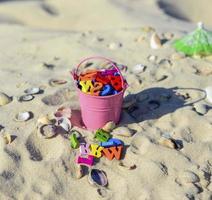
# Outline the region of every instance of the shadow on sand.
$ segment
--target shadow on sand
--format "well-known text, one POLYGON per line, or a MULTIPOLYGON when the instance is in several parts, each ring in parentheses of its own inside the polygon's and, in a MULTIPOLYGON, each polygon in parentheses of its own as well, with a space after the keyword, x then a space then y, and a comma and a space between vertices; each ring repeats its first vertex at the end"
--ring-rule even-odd
POLYGON ((205 99, 206 97, 205 91, 197 88, 180 88, 176 87, 172 88, 155 87, 153 88, 149 88, 140 92, 136 94, 131 94, 125 97, 124 102, 132 102, 131 105, 127 107, 123 110, 120 122, 122 124, 138 123, 146 120, 157 119, 169 113, 174 113, 177 109, 192 105, 200 101, 205 99), (189 94, 190 90, 202 93, 202 97, 193 101, 192 100, 189 94), (131 117, 130 121, 127 116, 125 118, 126 114, 131 117))

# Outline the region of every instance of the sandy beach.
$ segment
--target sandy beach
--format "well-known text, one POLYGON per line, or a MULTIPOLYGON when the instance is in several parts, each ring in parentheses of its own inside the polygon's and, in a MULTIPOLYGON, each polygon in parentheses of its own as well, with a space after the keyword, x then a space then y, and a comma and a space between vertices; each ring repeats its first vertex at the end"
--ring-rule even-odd
MULTIPOLYGON (((30 0, 0 0, 0 92, 7 95, 10 102, 0 107, 0 200, 96 200, 100 199, 115 200, 212 200, 212 102, 206 96, 205 88, 212 86, 212 56, 201 58, 192 58, 176 52, 171 45, 174 40, 194 30, 198 21, 203 21, 208 29, 212 30, 211 14, 210 10, 212 2, 208 0, 199 1, 193 0, 182 1, 154 0, 77 0, 30 0), (121 160, 109 160, 103 157, 96 162, 94 167, 102 170, 106 173, 108 181, 108 187, 98 187, 91 185, 88 181, 89 168, 84 167, 82 177, 78 178, 79 168, 75 161, 76 153, 70 146, 70 141, 61 134, 48 140, 39 136, 38 123, 41 118, 48 115, 52 119, 57 109, 63 106, 76 110, 80 109, 78 97, 70 72, 82 59, 94 55, 102 55, 128 67, 120 71, 128 82, 129 86, 125 93, 120 122, 114 130, 121 128, 129 135, 115 135, 115 137, 123 141, 126 146, 121 160), (24 90, 37 86, 42 92, 34 95, 34 100, 20 102, 20 97, 25 94, 24 90), (150 38, 155 31, 161 39, 163 45, 157 49, 150 48, 150 38), (30 119, 23 122, 15 120, 18 113, 25 111, 31 112, 30 119), (8 134, 13 136, 10 144, 6 144, 4 137, 8 134), (64 84, 52 84, 53 79, 64 80, 64 84)), ((73 125, 73 130, 78 130, 88 142, 92 142, 94 133, 73 125)))

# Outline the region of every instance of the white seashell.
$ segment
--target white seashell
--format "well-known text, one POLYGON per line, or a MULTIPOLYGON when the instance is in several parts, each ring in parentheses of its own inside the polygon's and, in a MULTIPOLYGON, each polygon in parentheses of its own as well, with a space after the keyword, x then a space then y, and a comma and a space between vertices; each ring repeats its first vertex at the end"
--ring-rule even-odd
POLYGON ((88 180, 88 181, 91 185, 98 186, 103 186, 101 187, 107 186, 108 182, 106 175, 106 174, 103 170, 95 169, 91 169, 89 173, 88 180))
POLYGON ((142 64, 139 64, 135 65, 132 69, 132 71, 136 74, 138 74, 145 71, 146 67, 146 66, 142 64))
POLYGON ((116 126, 116 124, 112 121, 108 122, 101 128, 104 130, 108 132, 111 132, 116 126))
POLYGON ((49 85, 53 87, 57 86, 58 85, 66 84, 68 82, 66 80, 56 79, 52 79, 49 81, 49 85))
POLYGON ((152 49, 158 49, 162 47, 161 40, 157 34, 155 33, 153 33, 150 39, 150 45, 152 49))
POLYGON ((117 43, 113 42, 109 44, 108 47, 109 49, 114 50, 118 49, 118 48, 122 47, 122 44, 121 43, 117 43))
POLYGON ((72 127, 72 125, 69 119, 65 117, 62 117, 57 119, 58 126, 62 127, 66 132, 69 132, 72 127))
POLYGON ((11 102, 12 100, 13 99, 4 93, 0 92, 0 106, 3 106, 11 102))
POLYGON ((31 117, 32 119, 32 113, 27 111, 26 112, 22 112, 18 113, 15 117, 15 121, 17 121, 21 122, 29 120, 31 117))
POLYGON ((29 88, 24 91, 25 93, 31 95, 29 94, 33 95, 31 94, 36 94, 40 93, 41 89, 40 91, 40 88, 36 87, 32 87, 34 88, 29 88))
POLYGON ((149 61, 153 63, 156 62, 156 61, 158 57, 154 55, 149 55, 147 58, 149 61))
POLYGON ((38 130, 39 136, 41 136, 47 139, 51 138, 57 134, 56 130, 57 128, 56 126, 51 124, 52 125, 48 124, 50 125, 45 125, 41 126, 38 130))
POLYGON ((115 129, 114 129, 111 134, 115 136, 116 135, 122 136, 125 137, 129 137, 133 136, 134 133, 129 129, 126 127, 119 127, 115 129))
POLYGON ((199 177, 193 172, 188 170, 184 171, 179 174, 179 180, 183 183, 195 183, 200 181, 199 177))
POLYGON ((208 88, 207 86, 205 90, 207 98, 207 99, 209 103, 212 103, 212 86, 208 86, 208 88))
POLYGON ((194 104, 194 108, 197 113, 203 115, 207 113, 207 106, 205 104, 197 103, 198 104, 194 104))
POLYGON ((24 95, 20 97, 19 96, 19 101, 21 102, 28 101, 32 101, 30 100, 34 99, 34 95, 33 97, 30 93, 29 95, 24 95))

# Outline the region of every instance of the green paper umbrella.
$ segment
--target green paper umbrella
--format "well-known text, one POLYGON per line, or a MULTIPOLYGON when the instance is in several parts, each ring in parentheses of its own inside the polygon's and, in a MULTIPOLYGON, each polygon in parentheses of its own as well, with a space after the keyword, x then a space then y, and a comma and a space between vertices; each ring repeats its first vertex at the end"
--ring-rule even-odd
POLYGON ((212 32, 205 29, 202 22, 199 22, 198 24, 198 28, 194 31, 186 36, 180 39, 175 41, 173 45, 176 50, 180 52, 182 52, 187 55, 190 56, 196 55, 205 56, 212 54, 212 32))

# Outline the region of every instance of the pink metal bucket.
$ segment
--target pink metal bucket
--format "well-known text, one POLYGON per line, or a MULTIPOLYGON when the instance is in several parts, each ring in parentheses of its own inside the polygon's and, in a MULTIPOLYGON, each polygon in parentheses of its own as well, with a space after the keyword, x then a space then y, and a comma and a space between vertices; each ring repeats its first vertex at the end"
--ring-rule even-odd
POLYGON ((83 60, 78 64, 77 68, 73 71, 72 72, 73 78, 76 80, 78 76, 77 74, 78 70, 79 67, 85 62, 92 59, 101 59, 108 62, 111 66, 115 68, 120 75, 122 80, 122 87, 123 89, 118 94, 107 96, 95 96, 82 92, 77 86, 77 88, 81 110, 82 119, 84 124, 88 130, 95 130, 99 128, 102 128, 107 122, 112 121, 118 124, 120 117, 122 104, 123 100, 123 96, 125 91, 127 87, 128 86, 121 73, 119 69, 114 62, 106 58, 102 57, 90 57, 83 60))

